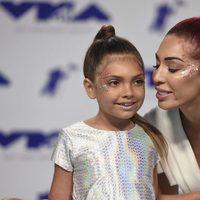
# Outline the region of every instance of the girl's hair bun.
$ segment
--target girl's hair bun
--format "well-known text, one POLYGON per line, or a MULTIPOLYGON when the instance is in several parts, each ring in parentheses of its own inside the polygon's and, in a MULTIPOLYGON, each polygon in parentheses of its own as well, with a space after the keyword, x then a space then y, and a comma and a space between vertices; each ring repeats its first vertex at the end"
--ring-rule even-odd
POLYGON ((94 39, 94 41, 97 40, 103 40, 107 39, 111 37, 114 37, 115 35, 115 30, 113 26, 111 25, 103 25, 99 31, 96 35, 94 39))

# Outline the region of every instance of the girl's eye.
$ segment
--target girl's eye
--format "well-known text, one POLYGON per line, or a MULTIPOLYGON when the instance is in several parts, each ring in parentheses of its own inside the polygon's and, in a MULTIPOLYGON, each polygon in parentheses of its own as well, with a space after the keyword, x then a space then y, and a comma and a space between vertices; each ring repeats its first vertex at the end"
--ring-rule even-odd
POLYGON ((117 87, 115 86, 119 85, 119 81, 115 80, 110 80, 108 83, 108 85, 112 87, 117 87))
POLYGON ((144 79, 137 79, 137 80, 133 82, 137 85, 144 85, 145 82, 144 79))

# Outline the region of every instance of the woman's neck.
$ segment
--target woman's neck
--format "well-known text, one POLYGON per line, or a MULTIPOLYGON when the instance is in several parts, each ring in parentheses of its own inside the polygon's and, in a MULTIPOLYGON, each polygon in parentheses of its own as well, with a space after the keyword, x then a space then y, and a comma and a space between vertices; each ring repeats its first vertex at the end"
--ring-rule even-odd
POLYGON ((200 135, 200 117, 199 110, 197 109, 194 110, 190 109, 191 110, 187 109, 187 110, 180 109, 180 114, 183 127, 188 137, 188 135, 200 135))
POLYGON ((191 106, 189 107, 185 107, 180 109, 180 114, 182 123, 185 130, 187 134, 191 135, 192 134, 198 134, 200 131, 200 114, 199 110, 200 110, 199 106, 191 106))
POLYGON ((182 122, 183 128, 190 143, 195 155, 197 162, 200 168, 200 166, 200 133, 200 115, 196 116, 193 115, 191 116, 188 115, 188 116, 184 113, 180 111, 181 120, 182 122))

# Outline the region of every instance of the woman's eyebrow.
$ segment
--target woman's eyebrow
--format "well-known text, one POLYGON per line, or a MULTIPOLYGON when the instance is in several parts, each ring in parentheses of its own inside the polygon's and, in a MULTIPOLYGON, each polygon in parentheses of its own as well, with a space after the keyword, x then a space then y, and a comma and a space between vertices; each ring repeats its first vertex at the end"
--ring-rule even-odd
MULTIPOLYGON (((181 59, 181 58, 173 56, 168 56, 170 57, 165 57, 164 60, 167 61, 174 60, 178 60, 182 62, 183 62, 185 61, 181 59)), ((156 53, 155 55, 156 59, 159 61, 160 60, 158 55, 156 53)))
POLYGON ((185 61, 178 57, 167 57, 163 60, 169 61, 167 60, 178 60, 182 62, 183 62, 185 61))

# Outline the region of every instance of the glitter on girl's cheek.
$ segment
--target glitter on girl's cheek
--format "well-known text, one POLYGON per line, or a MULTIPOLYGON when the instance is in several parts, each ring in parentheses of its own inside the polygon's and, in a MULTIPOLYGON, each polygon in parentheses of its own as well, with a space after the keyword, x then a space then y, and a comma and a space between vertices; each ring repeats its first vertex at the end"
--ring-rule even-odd
POLYGON ((104 90, 104 91, 108 91, 109 89, 107 85, 105 84, 100 87, 100 88, 104 90))
POLYGON ((111 74, 110 71, 105 68, 98 76, 99 88, 104 90, 105 91, 109 91, 109 87, 105 82, 105 78, 109 76, 111 74))

